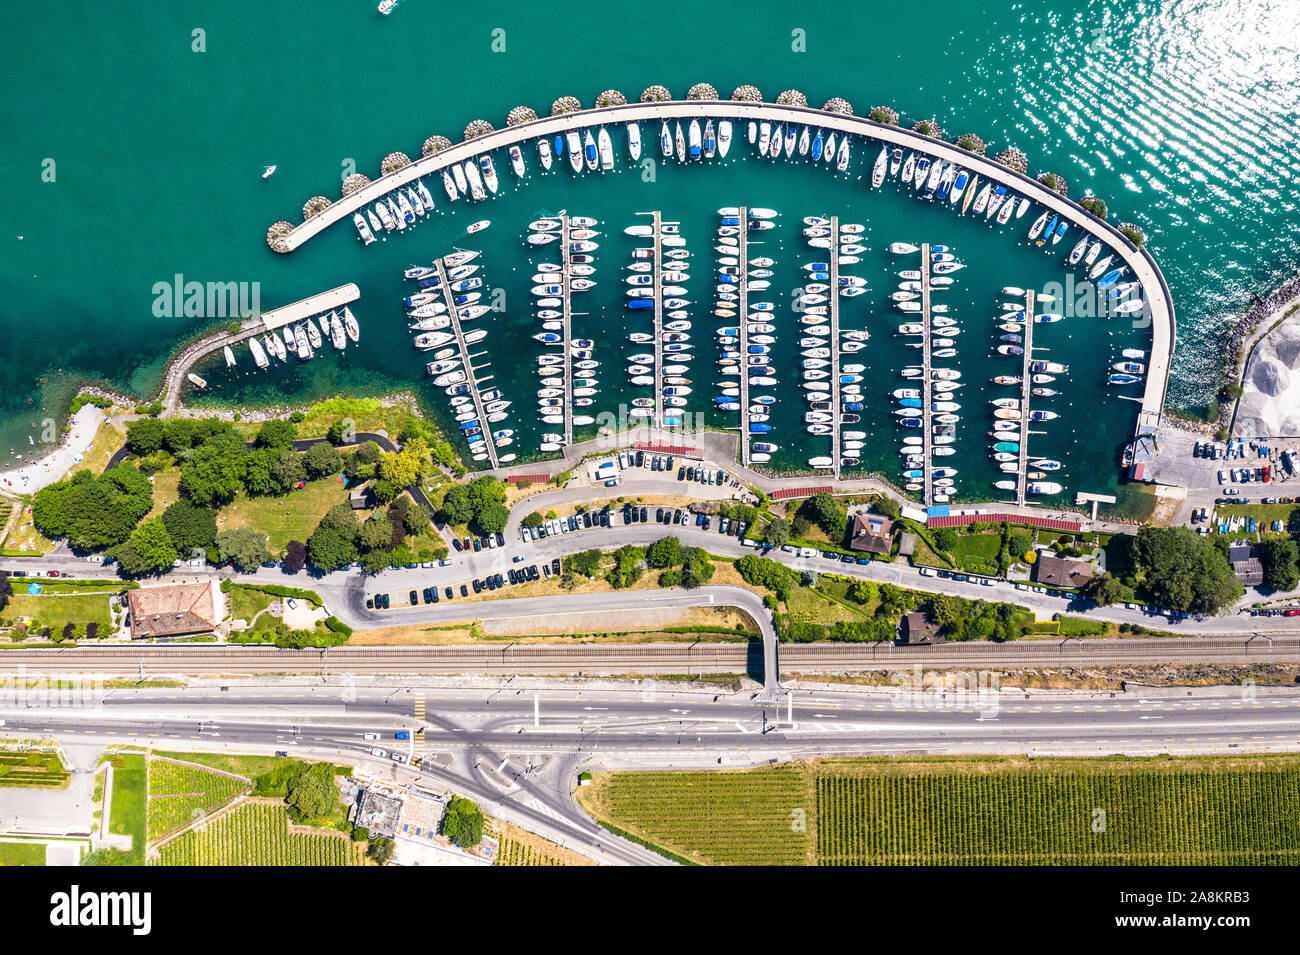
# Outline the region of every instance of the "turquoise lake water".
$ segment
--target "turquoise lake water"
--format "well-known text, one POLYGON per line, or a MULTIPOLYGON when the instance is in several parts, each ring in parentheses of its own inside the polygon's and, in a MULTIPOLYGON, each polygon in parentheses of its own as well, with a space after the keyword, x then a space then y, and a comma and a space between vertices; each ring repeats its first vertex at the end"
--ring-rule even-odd
MULTIPOLYGON (((965 326, 956 363, 968 380, 957 457, 963 495, 987 495, 994 472, 986 456, 988 377, 1015 363, 989 356, 997 288, 1064 281, 1069 238, 1049 254, 1023 241, 1031 215, 1000 232, 887 187, 874 194, 859 178, 876 152, 858 145, 847 177, 799 160, 762 163, 739 141, 724 164, 660 165, 654 183, 624 165, 605 176, 539 175, 529 150, 530 178, 517 185, 500 154, 501 195, 476 209, 450 205, 432 180, 439 214, 414 230, 363 250, 345 221, 287 257, 266 249, 265 228, 279 218, 297 221, 308 196, 336 196, 345 171, 375 173, 383 155, 398 149, 415 158, 431 133, 458 139, 467 122, 480 116, 501 127, 509 108, 524 103, 545 114, 554 98, 571 93, 588 105, 606 87, 634 97, 655 82, 682 96, 693 82, 712 82, 726 97, 737 84, 754 83, 770 98, 786 87, 804 90, 813 106, 842 95, 862 114, 880 103, 898 108, 905 124, 934 116, 948 138, 975 131, 994 153, 1010 143, 1029 154, 1031 173, 1051 171, 1109 200, 1113 220, 1139 222, 1174 295, 1179 331, 1170 403, 1193 409, 1212 395, 1226 328, 1253 298, 1293 272, 1300 232, 1293 184, 1300 82, 1300 6, 1261 0, 1017 3, 938 0, 923 31, 903 6, 865 3, 817 17, 770 2, 714 9, 667 3, 645 18, 632 6, 504 4, 489 10, 408 0, 386 19, 366 0, 320 0, 303 10, 232 0, 213 10, 203 3, 26 5, 11 11, 0 45, 9 76, 0 167, 10 185, 2 213, 0 451, 25 453, 43 418, 59 416, 80 381, 96 379, 143 396, 154 392, 172 349, 214 321, 154 316, 155 282, 257 282, 265 309, 350 281, 360 285, 361 347, 256 375, 245 352, 240 375, 205 365, 215 400, 275 404, 335 394, 416 390, 436 412, 446 400, 428 385, 403 323, 401 268, 465 245, 482 249, 486 284, 505 290, 506 311, 483 320, 497 381, 510 399, 521 452, 535 448, 543 427, 534 416, 531 264, 552 259, 522 245, 528 221, 561 208, 603 220, 595 289, 579 297, 575 334, 598 339, 602 409, 647 392, 624 385, 625 333, 642 325, 623 305, 623 269, 634 242, 621 233, 645 209, 678 221, 697 262, 692 279, 695 409, 708 407, 713 350, 708 273, 717 206, 765 204, 784 214, 763 253, 777 259, 771 300, 785 303, 803 262, 816 258, 797 231, 802 215, 833 214, 867 225, 870 250, 855 271, 870 282, 870 293, 845 302, 842 325, 872 330, 866 385, 885 395, 912 354, 892 332, 903 317, 886 305, 898 264, 883 249, 893 240, 951 244, 966 264, 948 301, 965 326), (467 244, 463 226, 485 216, 495 224, 467 244), (192 52, 193 30, 202 29, 205 52, 192 52), (504 52, 492 51, 496 28, 504 31, 504 52)), ((1077 319, 1039 328, 1036 342, 1073 368, 1033 453, 1066 461, 1063 484, 1081 490, 1109 489, 1137 407, 1103 386, 1103 371, 1124 347, 1147 347, 1150 334, 1121 319, 1077 319)), ((802 403, 791 388, 774 415, 777 466, 794 467, 827 445, 801 432, 802 403)), ((879 400, 858 428, 876 433, 863 465, 896 473, 896 444, 888 403, 879 400)), ((796 327, 781 327, 776 366, 783 385, 797 380, 796 327)))

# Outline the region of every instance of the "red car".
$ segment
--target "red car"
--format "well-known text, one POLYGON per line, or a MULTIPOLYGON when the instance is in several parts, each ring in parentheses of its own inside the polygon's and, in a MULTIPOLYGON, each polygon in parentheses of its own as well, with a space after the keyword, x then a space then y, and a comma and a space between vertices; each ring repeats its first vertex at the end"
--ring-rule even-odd
POLYGON ((1265 466, 1262 470, 1264 482, 1269 482, 1271 479, 1271 470, 1269 466, 1265 466))
POLYGON ((1300 609, 1290 609, 1286 611, 1286 616, 1296 616, 1300 615, 1300 609))
POLYGON ((52 578, 56 578, 60 577, 60 572, 56 570, 48 571, 47 576, 52 578))

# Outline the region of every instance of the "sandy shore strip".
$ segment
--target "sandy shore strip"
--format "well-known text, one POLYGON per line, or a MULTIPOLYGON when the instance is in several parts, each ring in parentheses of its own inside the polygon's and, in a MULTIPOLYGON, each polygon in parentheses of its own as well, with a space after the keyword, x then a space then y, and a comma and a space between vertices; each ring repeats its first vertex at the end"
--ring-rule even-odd
POLYGON ((33 493, 61 479, 77 464, 81 461, 93 442, 101 424, 106 417, 103 411, 91 404, 86 404, 69 419, 69 429, 65 434, 63 442, 54 450, 35 460, 29 461, 19 467, 0 471, 0 489, 17 494, 33 493))

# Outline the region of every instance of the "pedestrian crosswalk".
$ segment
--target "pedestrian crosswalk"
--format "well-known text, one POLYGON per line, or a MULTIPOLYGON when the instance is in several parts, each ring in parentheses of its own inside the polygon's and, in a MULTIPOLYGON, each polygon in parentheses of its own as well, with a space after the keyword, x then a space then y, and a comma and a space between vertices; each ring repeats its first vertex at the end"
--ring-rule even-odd
POLYGON ((414 750, 412 762, 416 764, 422 763, 424 759, 426 746, 426 740, 424 723, 426 702, 423 693, 415 695, 413 713, 415 724, 413 736, 414 750))

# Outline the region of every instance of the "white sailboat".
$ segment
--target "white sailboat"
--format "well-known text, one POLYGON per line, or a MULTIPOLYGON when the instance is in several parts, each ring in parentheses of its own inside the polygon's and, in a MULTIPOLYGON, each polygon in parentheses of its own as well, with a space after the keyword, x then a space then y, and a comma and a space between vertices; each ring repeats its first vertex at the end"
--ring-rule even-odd
POLYGON ((726 157, 730 147, 732 136, 732 123, 728 120, 722 120, 718 126, 718 153, 721 158, 726 157))

